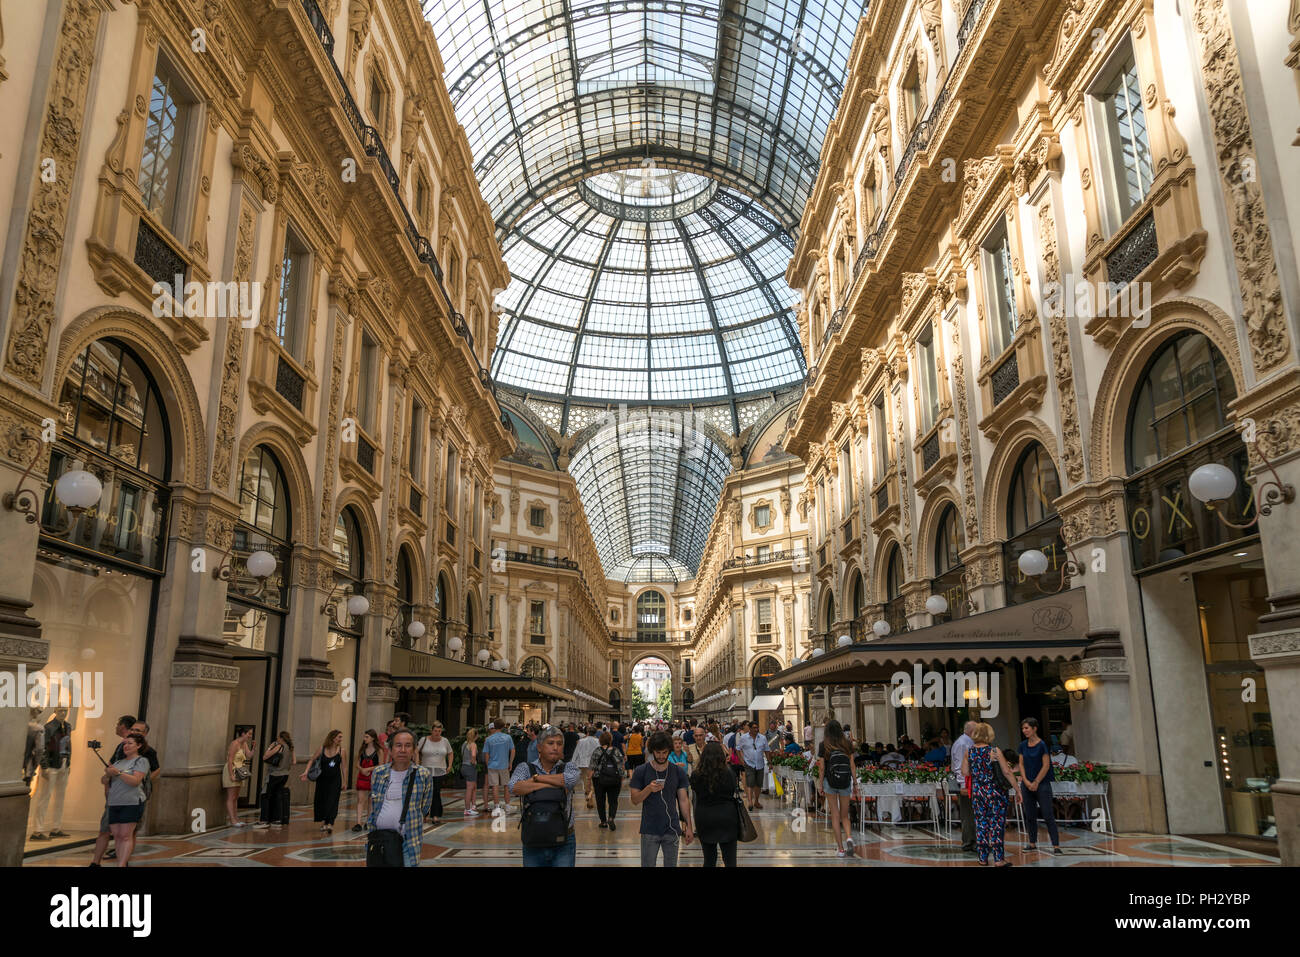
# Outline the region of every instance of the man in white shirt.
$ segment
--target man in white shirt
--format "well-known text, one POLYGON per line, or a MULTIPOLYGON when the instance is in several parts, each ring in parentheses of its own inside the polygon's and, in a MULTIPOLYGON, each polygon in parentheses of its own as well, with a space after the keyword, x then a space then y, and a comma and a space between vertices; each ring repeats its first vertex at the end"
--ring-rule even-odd
POLYGON ((586 808, 595 809, 594 793, 590 763, 593 753, 599 748, 599 741, 597 730, 593 727, 587 727, 585 736, 580 739, 575 747, 573 758, 575 765, 580 768, 586 799, 586 808))
POLYGON ((1051 748, 1051 762, 1054 767, 1059 768, 1077 766, 1079 762, 1077 758, 1064 752, 1059 744, 1051 748))
POLYGON ((959 785, 958 800, 962 834, 962 850, 973 853, 976 851, 975 840, 976 834, 968 783, 961 776, 962 763, 967 751, 975 744, 972 735, 979 722, 969 721, 963 727, 963 732, 953 743, 951 750, 951 765, 959 785))

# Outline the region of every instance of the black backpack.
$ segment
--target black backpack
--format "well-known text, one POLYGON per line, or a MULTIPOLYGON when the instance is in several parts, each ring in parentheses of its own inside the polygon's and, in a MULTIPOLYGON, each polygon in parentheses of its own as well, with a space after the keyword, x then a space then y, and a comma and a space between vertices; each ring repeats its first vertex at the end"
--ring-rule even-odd
MULTIPOLYGON (((531 848, 552 848, 566 844, 568 837, 568 819, 569 797, 567 788, 551 788, 531 792, 523 796, 524 807, 520 823, 522 845, 531 848), (561 796, 557 801, 548 791, 560 790, 561 796)), ((563 762, 557 762, 550 774, 562 773, 564 768, 563 762)), ((528 768, 533 775, 541 773, 534 763, 528 762, 528 768)))
POLYGON ((837 789, 844 789, 851 787, 852 779, 850 756, 846 753, 837 749, 831 749, 826 752, 825 763, 826 778, 825 785, 837 789))
POLYGON ((609 785, 621 782, 622 776, 618 768, 616 752, 612 747, 601 752, 596 768, 596 779, 601 783, 609 785))

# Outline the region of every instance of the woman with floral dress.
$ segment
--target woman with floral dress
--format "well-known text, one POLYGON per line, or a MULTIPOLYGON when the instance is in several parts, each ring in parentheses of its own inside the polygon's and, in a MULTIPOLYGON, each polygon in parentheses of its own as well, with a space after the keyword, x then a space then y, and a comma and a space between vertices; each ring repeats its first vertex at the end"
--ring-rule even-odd
MULTIPOLYGON (((962 775, 970 781, 971 801, 976 828, 976 839, 980 865, 987 866, 992 852, 995 867, 1011 866, 1004 858, 1004 845, 1008 792, 995 782, 993 766, 997 765, 1008 783, 1014 782, 1011 768, 1000 750, 992 746, 995 737, 993 728, 988 723, 979 723, 971 735, 974 744, 962 757, 962 775)), ((1017 801, 1022 799, 1014 785, 1011 791, 1017 801)))

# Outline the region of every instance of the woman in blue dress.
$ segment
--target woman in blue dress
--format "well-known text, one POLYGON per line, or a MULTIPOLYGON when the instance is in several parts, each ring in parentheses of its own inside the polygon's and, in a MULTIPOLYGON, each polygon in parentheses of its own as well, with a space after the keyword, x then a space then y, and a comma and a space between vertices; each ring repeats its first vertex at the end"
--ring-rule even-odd
MULTIPOLYGON (((970 783, 971 801, 976 828, 976 840, 980 864, 987 867, 991 853, 997 867, 1011 866, 1004 858, 1004 840, 1009 793, 994 781, 994 764, 999 767, 1007 783, 1014 782, 1011 768, 1001 751, 993 746, 994 730, 988 723, 980 723, 971 734, 974 744, 962 757, 962 774, 970 783)), ((1021 800, 1019 790, 1013 786, 1011 792, 1017 801, 1021 800)))

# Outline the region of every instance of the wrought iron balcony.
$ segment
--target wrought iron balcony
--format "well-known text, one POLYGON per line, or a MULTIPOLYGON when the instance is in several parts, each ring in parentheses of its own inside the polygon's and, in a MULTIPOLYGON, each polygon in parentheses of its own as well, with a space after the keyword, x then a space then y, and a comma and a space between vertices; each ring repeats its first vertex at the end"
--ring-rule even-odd
POLYGON ((755 566, 799 559, 808 559, 806 552, 796 550, 771 552, 765 555, 743 556, 734 557, 723 562, 723 569, 739 568, 755 566))
POLYGON ((572 559, 557 557, 536 556, 526 552, 516 551, 506 551, 505 556, 507 561, 521 562, 548 567, 572 570, 578 570, 579 566, 577 562, 572 559))

